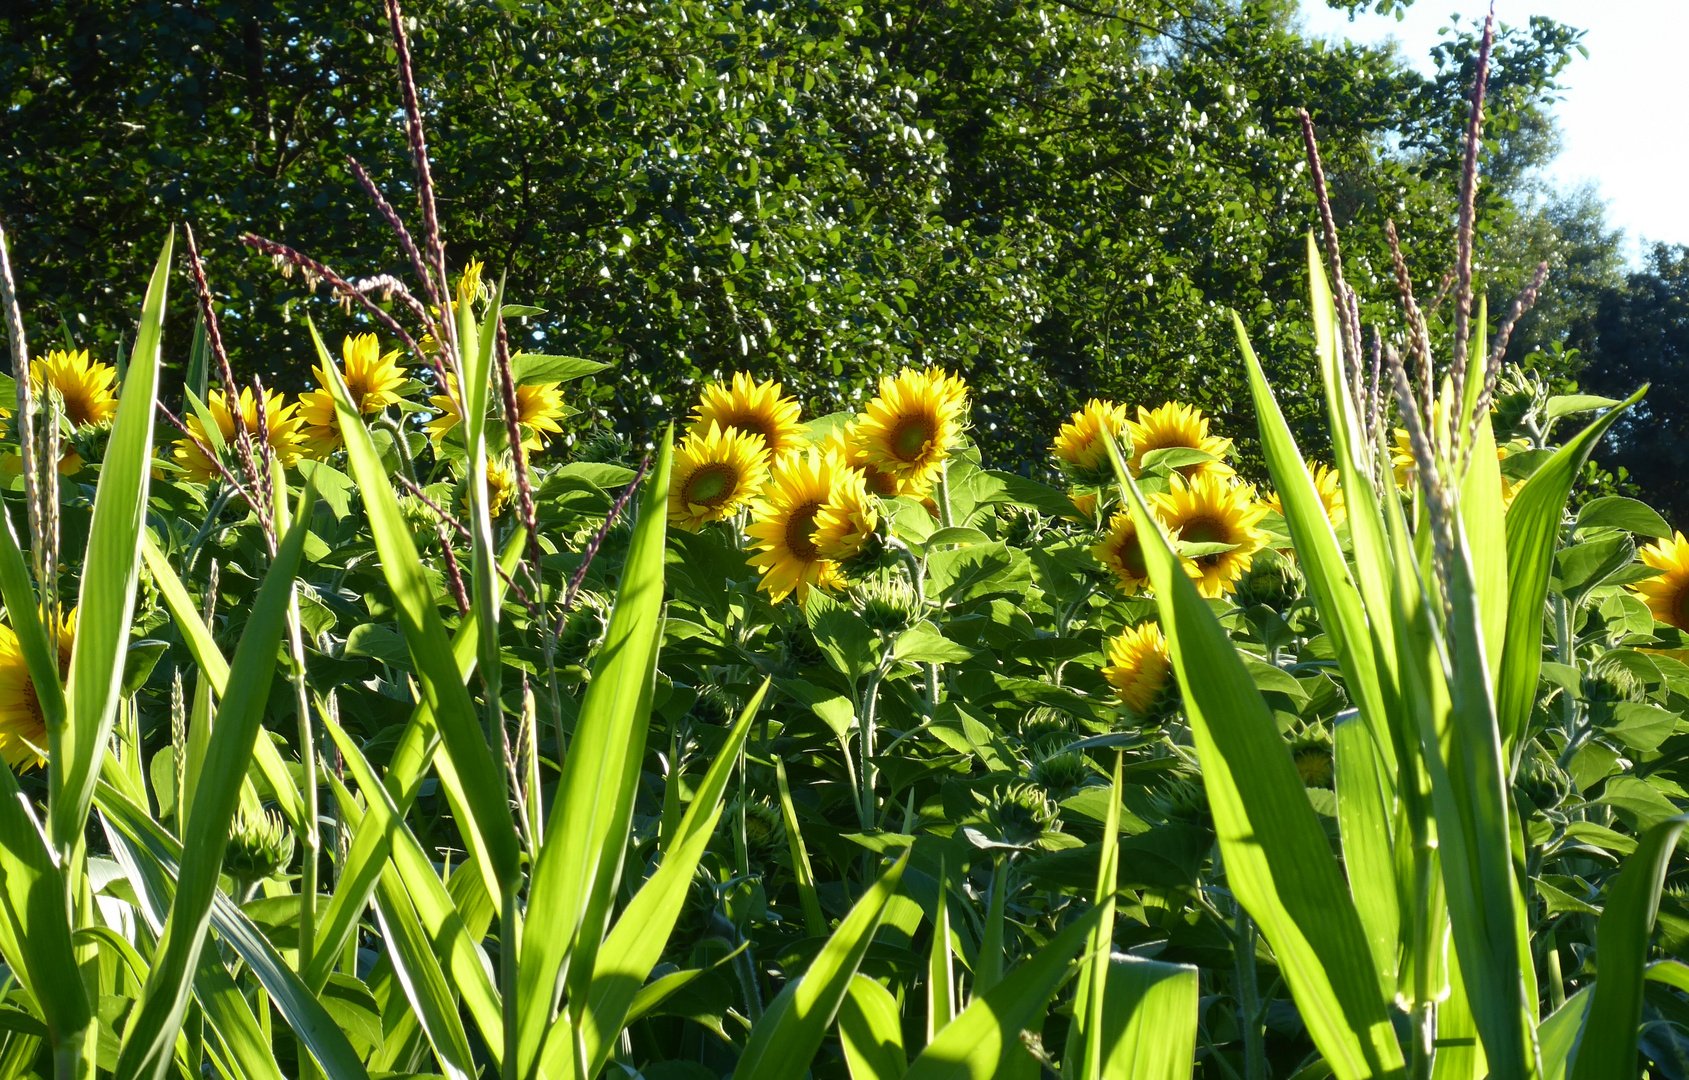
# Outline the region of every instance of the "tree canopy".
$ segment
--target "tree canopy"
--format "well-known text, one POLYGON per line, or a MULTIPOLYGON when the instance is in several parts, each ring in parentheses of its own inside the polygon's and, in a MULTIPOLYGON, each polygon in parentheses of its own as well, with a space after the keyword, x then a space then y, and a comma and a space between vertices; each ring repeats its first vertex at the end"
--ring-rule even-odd
MULTIPOLYGON (((460 4, 422 0, 408 9, 452 261, 479 258, 519 296, 547 310, 523 327, 542 348, 616 363, 583 418, 640 438, 703 377, 742 368, 782 377, 816 411, 856 404, 879 375, 907 362, 945 364, 976 389, 978 437, 1004 466, 1039 460, 1060 416, 1096 393, 1150 406, 1177 395, 1221 416, 1229 432, 1253 430, 1226 309, 1239 309, 1296 421, 1317 446, 1302 297, 1304 234, 1318 222, 1294 110, 1312 111, 1346 244, 1348 272, 1388 329, 1396 311, 1382 224, 1397 221, 1418 289, 1433 294, 1452 253, 1451 223, 1477 26, 1456 25, 1427 79, 1385 50, 1311 42, 1297 31, 1294 0, 1018 0, 824 0, 742 3, 672 0, 460 4)), ((79 0, 0 15, 0 197, 33 333, 113 352, 134 309, 147 255, 170 225, 191 222, 205 247, 238 364, 287 389, 309 379, 300 309, 336 330, 367 329, 233 242, 246 229, 287 242, 354 277, 404 269, 345 159, 362 161, 403 214, 416 217, 390 49, 377 9, 316 0, 224 4, 79 0)), ((1494 307, 1519 287, 1538 258, 1588 260, 1528 182, 1552 135, 1545 118, 1578 32, 1536 17, 1499 35, 1490 92, 1489 168, 1480 220, 1481 262, 1494 307)), ((1536 324, 1556 332, 1552 293, 1536 324)), ((1526 326, 1519 349, 1543 344, 1526 326)))

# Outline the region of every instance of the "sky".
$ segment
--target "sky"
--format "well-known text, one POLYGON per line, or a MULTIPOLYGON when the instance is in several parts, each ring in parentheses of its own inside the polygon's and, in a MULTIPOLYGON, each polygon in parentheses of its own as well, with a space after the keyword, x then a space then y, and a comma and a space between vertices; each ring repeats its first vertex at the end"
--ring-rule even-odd
MULTIPOLYGON (((1560 78, 1566 89, 1554 110, 1562 133, 1563 151, 1548 170, 1550 180, 1563 187, 1593 181, 1608 205, 1609 222, 1627 233, 1627 253, 1635 260, 1641 242, 1689 243, 1689 190, 1684 183, 1689 167, 1689 96, 1682 91, 1689 29, 1689 0, 1495 0, 1497 22, 1524 26, 1531 15, 1544 15, 1587 31, 1582 41, 1590 57, 1577 56, 1560 78)), ((1394 17, 1363 13, 1351 23, 1344 13, 1329 9, 1322 0, 1300 0, 1308 34, 1374 44, 1393 37, 1402 44, 1404 56, 1423 71, 1430 71, 1429 50, 1440 40, 1438 32, 1456 12, 1466 21, 1483 17, 1487 6, 1478 0, 1416 0, 1400 23, 1394 17)))

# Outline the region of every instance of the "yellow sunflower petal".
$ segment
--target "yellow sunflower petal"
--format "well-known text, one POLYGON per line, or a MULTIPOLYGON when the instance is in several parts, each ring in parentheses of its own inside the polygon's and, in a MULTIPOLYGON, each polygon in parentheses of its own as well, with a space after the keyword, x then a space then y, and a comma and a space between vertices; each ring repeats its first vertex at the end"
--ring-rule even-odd
POLYGON ((967 405, 967 384, 939 368, 920 371, 906 369, 894 378, 882 378, 878 394, 857 419, 857 435, 865 462, 898 479, 930 485, 939 477, 950 449, 960 441, 967 405))
POLYGON ((1232 446, 1230 440, 1209 434, 1209 420, 1193 406, 1172 402, 1153 410, 1139 406, 1137 421, 1128 421, 1128 429, 1131 436, 1133 453, 1128 465, 1134 477, 1141 471, 1145 454, 1155 450, 1178 448, 1198 449, 1212 455, 1214 459, 1183 466, 1177 470, 1188 478, 1199 475, 1232 476, 1236 472, 1223 461, 1230 454, 1232 446))
POLYGON ((712 422, 724 429, 731 428, 761 437, 772 459, 802 447, 806 442, 803 427, 799 420, 800 406, 794 398, 782 396, 782 383, 771 380, 758 383, 748 373, 740 372, 734 375, 729 383, 711 383, 704 388, 692 417, 692 430, 706 431, 712 422))
POLYGON ((760 437, 733 428, 723 429, 713 421, 705 431, 691 430, 675 450, 668 508, 670 524, 693 531, 709 522, 725 520, 752 501, 767 481, 769 453, 760 437))
POLYGON ((1164 635, 1156 623, 1145 623, 1111 638, 1107 642, 1108 663, 1102 670, 1103 675, 1124 705, 1136 713, 1148 712, 1169 682, 1171 670, 1169 653, 1164 635))
POLYGON ((1203 596, 1214 599, 1231 592, 1249 566, 1255 553, 1265 545, 1266 533, 1256 527, 1267 508, 1254 499, 1252 490, 1223 476, 1200 473, 1187 481, 1176 480, 1169 490, 1151 496, 1151 506, 1171 536, 1187 544, 1232 544, 1230 549, 1182 559, 1186 570, 1203 596))

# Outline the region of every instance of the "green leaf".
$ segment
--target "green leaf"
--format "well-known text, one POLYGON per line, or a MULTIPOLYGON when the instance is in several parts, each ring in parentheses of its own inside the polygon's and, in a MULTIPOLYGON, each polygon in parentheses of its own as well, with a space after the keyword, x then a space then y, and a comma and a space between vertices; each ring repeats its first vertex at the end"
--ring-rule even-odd
POLYGON ((1571 1073, 1571 1080, 1597 1080, 1636 1074, 1638 1031, 1642 1019, 1643 975, 1660 895, 1672 853, 1689 819, 1689 815, 1679 815, 1652 827, 1641 840, 1635 853, 1628 857, 1608 893, 1608 899, 1597 926, 1596 949, 1597 975, 1589 1011, 1571 1073))
POLYGON ((1335 781, 1338 821, 1350 892, 1369 941, 1384 993, 1393 993, 1397 976, 1397 953, 1400 943, 1400 910, 1394 860, 1395 845, 1390 828, 1388 789, 1371 734, 1357 717, 1339 718, 1335 728, 1335 781))
POLYGON ((783 758, 776 754, 774 758, 783 821, 787 834, 788 844, 807 932, 812 938, 826 935, 827 924, 820 905, 813 871, 787 781, 783 758))
POLYGON ((49 731, 62 730, 66 715, 66 706, 58 659, 53 653, 42 622, 39 604, 28 565, 18 545, 9 510, 0 505, 4 528, 0 530, 0 597, 4 602, 9 621, 16 634, 45 723, 49 731))
POLYGON ((975 651, 948 639, 931 623, 923 622, 898 636, 894 649, 896 659, 913 663, 959 663, 974 657, 975 651))
POLYGON ((1612 407, 1619 404, 1616 400, 1593 395, 1574 394, 1553 396, 1548 399, 1545 411, 1547 419, 1552 420, 1560 417, 1612 407))
POLYGON ((1271 945, 1316 1047, 1342 1080, 1400 1072, 1405 1067, 1386 1009, 1368 939, 1282 736, 1230 639, 1179 563, 1110 439, 1111 457, 1138 530, 1174 665, 1177 671, 1231 889, 1271 945))
POLYGON ((77 627, 66 692, 68 724, 49 729, 49 838, 60 854, 68 854, 82 836, 120 698, 123 662, 131 626, 149 491, 158 369, 173 239, 167 238, 147 289, 136 340, 97 487, 82 568, 77 627))
POLYGON ((576 380, 605 369, 611 365, 575 357, 526 353, 518 353, 511 357, 512 379, 519 385, 549 384, 576 380))
POLYGON ((1118 1025, 1110 1025, 1107 1014, 1108 994, 1118 881, 1119 843, 1119 817, 1123 783, 1123 753, 1117 752, 1099 852, 1097 879, 1092 897, 1101 917, 1087 947, 1087 955, 1081 962, 1080 980, 1074 1006, 1077 1039, 1069 1037, 1069 1054, 1073 1055, 1075 1042, 1079 1043, 1080 1059, 1079 1075, 1085 1080, 1099 1080, 1106 1054, 1104 1033, 1118 1030, 1118 1025))
POLYGON ((851 980, 848 993, 840 1005, 837 1019, 841 1045, 852 1080, 901 1080, 909 1062, 903 1046, 900 1017, 896 1000, 883 986, 858 972, 851 980))
POLYGON ((433 591, 381 459, 357 408, 313 324, 307 323, 325 372, 329 374, 340 428, 346 443, 348 463, 361 491, 384 575, 393 594, 398 620, 411 650, 420 693, 437 722, 452 769, 460 776, 465 803, 453 807, 460 828, 488 879, 488 891, 497 897, 518 887, 520 876, 520 846, 500 770, 494 761, 435 602, 433 591))
POLYGON ((1101 1075, 1106 1080, 1190 1080, 1195 1059, 1198 1021, 1198 968, 1118 954, 1109 961, 1103 1027, 1105 1034, 1101 1075))
MULTIPOLYGON (((545 833, 548 839, 537 856, 532 874, 517 989, 519 1019, 518 1072, 526 1078, 534 1075, 546 1031, 553 1022, 553 1001, 560 973, 572 945, 581 960, 577 938, 597 898, 607 897, 616 884, 650 717, 656 662, 661 643, 667 498, 672 457, 672 432, 662 436, 655 465, 640 494, 639 512, 623 567, 614 610, 581 706, 545 833)), ((602 941, 600 925, 582 937, 591 939, 580 979, 591 977, 591 955, 602 941)))
POLYGON ((1070 973, 1070 962, 1092 936, 1101 917, 1100 909, 1095 908, 1073 921, 985 993, 976 996, 967 1007, 930 1042, 905 1073, 904 1080, 991 1080, 996 1077, 1017 1075, 1016 1062, 1031 1063, 1021 1042, 1021 1032, 1043 1020, 1046 1004, 1070 973))
POLYGON ((143 993, 126 1031, 116 1073, 121 1080, 144 1076, 160 1080, 169 1066, 186 1007, 191 978, 205 940, 207 924, 240 791, 260 728, 285 624, 285 618, 308 527, 315 492, 308 484, 302 492, 294 524, 280 543, 246 622, 231 669, 229 690, 219 705, 207 755, 184 832, 184 852, 175 898, 143 993))
MULTIPOLYGON (((623 1028, 632 1001, 659 960, 683 908, 695 872, 720 819, 723 798, 747 736, 770 684, 766 679, 744 709, 694 795, 657 871, 640 887, 598 952, 585 1007, 579 1012, 578 1029, 590 1075, 596 1075, 608 1059, 623 1028)), ((567 1054, 570 1033, 567 1025, 557 1024, 551 1034, 544 1057, 567 1054)))
POLYGON ((734 1080, 796 1080, 804 1076, 834 1019, 877 929, 890 899, 896 892, 909 856, 907 852, 859 899, 802 975, 790 980, 753 1027, 733 1074, 734 1080))
POLYGON ((1629 532, 1649 537, 1668 538, 1672 536, 1672 529, 1657 511, 1640 501, 1619 496, 1608 496, 1592 500, 1579 511, 1575 531, 1598 528, 1619 528, 1629 532))
POLYGON ((1543 613, 1560 534, 1561 521, 1572 486, 1591 452, 1615 420, 1642 396, 1640 390, 1587 427, 1557 451, 1518 492, 1506 515, 1508 582, 1508 611, 1499 680, 1496 685, 1496 712, 1505 751, 1512 762, 1534 703, 1542 654, 1543 613))

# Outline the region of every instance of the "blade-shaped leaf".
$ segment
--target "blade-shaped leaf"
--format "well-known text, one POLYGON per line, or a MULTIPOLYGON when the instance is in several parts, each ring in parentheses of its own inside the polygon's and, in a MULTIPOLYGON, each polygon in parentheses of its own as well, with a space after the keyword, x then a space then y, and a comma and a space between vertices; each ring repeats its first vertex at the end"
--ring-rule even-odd
MULTIPOLYGON (((747 704, 699 786, 657 871, 644 883, 626 907, 598 953, 585 1007, 579 1015, 579 1035, 590 1075, 595 1075, 607 1060, 624 1025, 631 1002, 660 958, 682 909, 696 869, 719 822, 723 797, 742 747, 770 684, 767 678, 747 704)), ((554 1027, 543 1059, 566 1050, 568 1037, 567 1024, 554 1027), (556 1041, 564 1044, 555 1051, 550 1046, 556 1041)))
POLYGON ((797 1080, 805 1074, 837 1012, 878 927, 890 898, 895 894, 909 855, 907 850, 893 866, 863 894, 801 976, 789 981, 753 1028, 733 1074, 733 1080, 797 1080))
POLYGON ((1106 1036, 1101 1076, 1106 1080, 1190 1080, 1195 1059, 1198 1019, 1198 972, 1195 967, 1116 954, 1109 964, 1103 1030, 1106 1036))
POLYGON ((1400 946, 1400 911, 1386 788, 1372 735, 1356 717, 1339 718, 1335 731, 1335 783, 1338 821, 1350 892, 1371 946, 1386 996, 1393 994, 1397 975, 1397 953, 1400 946))
POLYGON ((904 1048, 897 1002, 885 988, 859 972, 851 981, 847 995, 840 1005, 837 1020, 842 1048, 852 1080, 900 1080, 909 1064, 904 1048))
POLYGON ((904 1080, 987 1080, 1016 1072, 1005 1072, 1018 1059, 1027 1061, 1020 1033, 1043 1019, 1047 1002, 1070 973, 1070 962, 1094 932, 1102 913, 1094 908, 1062 930, 986 992, 978 996, 923 1050, 904 1075, 904 1080))
POLYGON ((126 1033, 116 1073, 120 1080, 142 1077, 160 1080, 168 1067, 186 1007, 192 976, 203 944, 232 820, 265 709, 285 625, 286 612, 308 528, 315 490, 305 486, 295 523, 281 543, 259 590, 231 666, 229 691, 221 701, 190 818, 184 830, 184 854, 176 893, 147 983, 126 1033))
POLYGON ((1646 386, 1596 420, 1552 455, 1517 492, 1506 514, 1508 597, 1507 633, 1504 642, 1492 644, 1501 649, 1500 678, 1496 688, 1497 715, 1510 763, 1514 758, 1536 696, 1542 654, 1543 613, 1566 505, 1573 485, 1585 461, 1618 417, 1646 393, 1646 386))
POLYGON ((81 838, 117 710, 134 605, 149 489, 158 367, 173 237, 165 242, 144 299, 140 322, 96 492, 82 570, 77 627, 66 692, 67 724, 49 731, 49 835, 55 848, 67 854, 81 838))
POLYGON ((520 845, 513 816, 509 813, 506 789, 456 661, 428 579, 382 462, 359 412, 313 324, 309 329, 325 372, 329 375, 339 426, 346 443, 348 463, 362 495, 384 575, 394 596, 397 617, 414 661, 418 686, 440 728, 446 752, 466 799, 457 824, 467 840, 475 845, 490 892, 501 896, 514 891, 520 882, 520 845))
MULTIPOLYGON (((541 848, 532 874, 518 985, 520 1073, 531 1078, 555 1007, 559 973, 596 894, 607 897, 615 882, 601 880, 609 844, 616 848, 608 855, 618 868, 648 726, 657 655, 660 644, 671 437, 665 433, 651 477, 645 482, 611 620, 581 707, 546 829, 547 843, 541 848)), ((602 937, 581 936, 594 951, 602 937)))
POLYGON ((1587 1019, 1571 1072, 1571 1080, 1592 1080, 1635 1075, 1642 1010, 1644 969, 1661 891, 1671 856, 1689 819, 1689 815, 1679 815, 1650 828, 1625 862, 1610 890, 1597 927, 1597 975, 1587 1019))
POLYGON ((1112 438, 1107 443, 1137 529, 1192 730, 1230 887, 1271 945, 1315 1045, 1341 1079, 1395 1075, 1404 1069, 1364 930, 1285 743, 1246 666, 1205 600, 1196 591, 1120 459, 1112 438))

